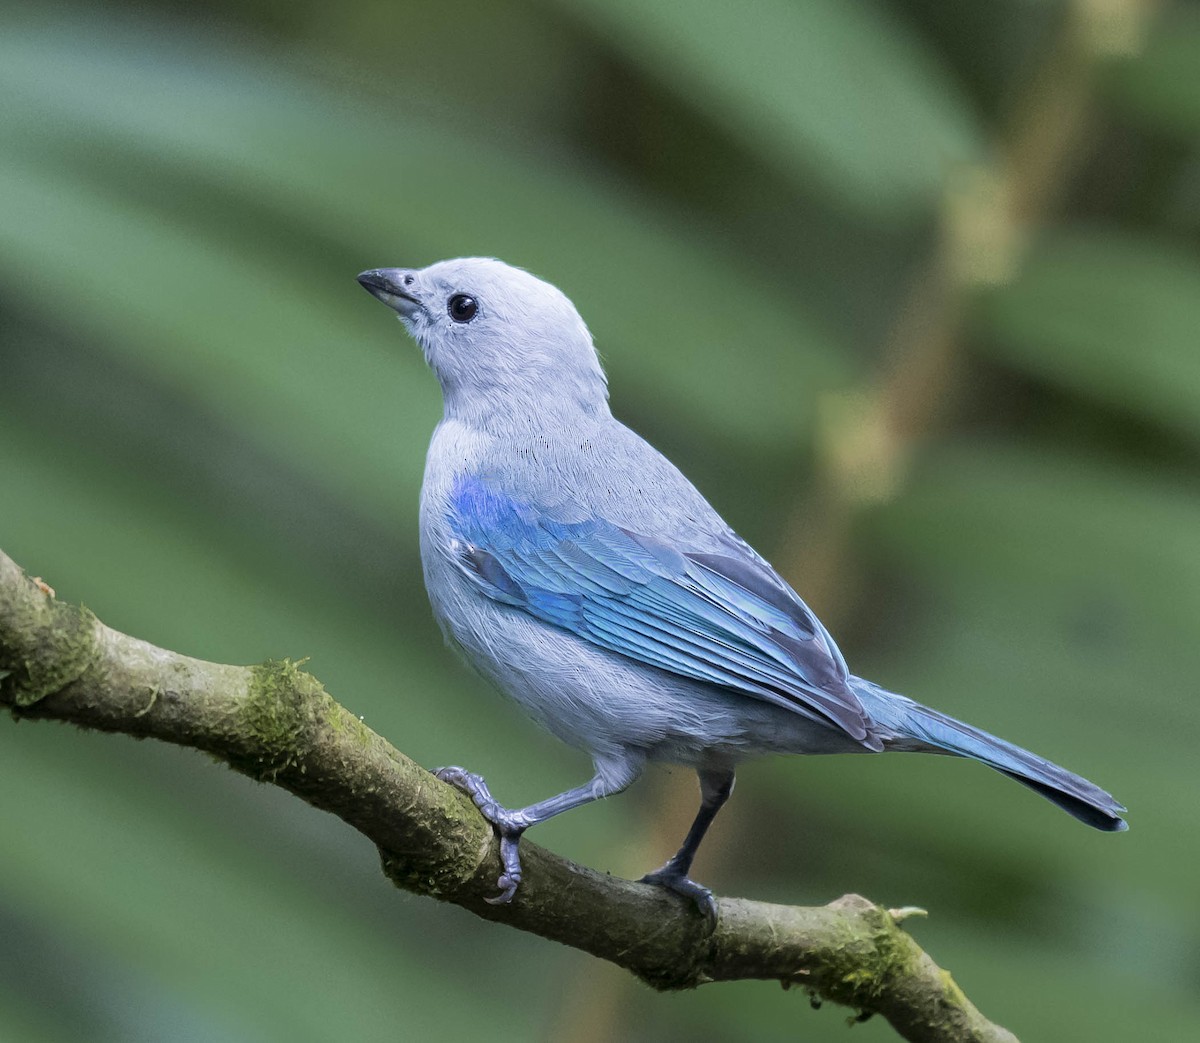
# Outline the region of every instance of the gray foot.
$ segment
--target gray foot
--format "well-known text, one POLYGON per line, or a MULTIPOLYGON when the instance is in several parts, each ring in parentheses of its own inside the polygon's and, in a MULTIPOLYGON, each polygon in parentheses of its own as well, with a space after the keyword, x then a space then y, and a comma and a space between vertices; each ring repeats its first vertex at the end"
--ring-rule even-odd
POLYGON ((640 882, 653 884, 665 888, 693 901, 697 907, 707 920, 711 929, 716 927, 718 916, 717 903, 710 889, 688 878, 685 873, 673 868, 669 863, 661 868, 643 876, 640 882))
POLYGON ((461 767, 451 766, 437 769, 433 772, 435 776, 463 791, 472 799, 482 815, 496 830, 500 838, 500 856, 504 871, 498 880, 499 894, 485 900, 491 904, 508 904, 513 898, 521 882, 522 873, 518 850, 520 837, 529 824, 519 813, 503 807, 493 798, 484 778, 461 767))

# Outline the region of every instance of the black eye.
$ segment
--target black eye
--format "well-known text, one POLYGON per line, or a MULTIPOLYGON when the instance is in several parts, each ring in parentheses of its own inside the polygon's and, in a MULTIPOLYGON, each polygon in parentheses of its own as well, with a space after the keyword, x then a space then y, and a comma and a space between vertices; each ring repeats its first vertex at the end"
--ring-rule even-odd
POLYGON ((456 294, 448 300, 448 314, 454 322, 465 323, 474 318, 478 310, 478 302, 474 297, 464 294, 456 294))

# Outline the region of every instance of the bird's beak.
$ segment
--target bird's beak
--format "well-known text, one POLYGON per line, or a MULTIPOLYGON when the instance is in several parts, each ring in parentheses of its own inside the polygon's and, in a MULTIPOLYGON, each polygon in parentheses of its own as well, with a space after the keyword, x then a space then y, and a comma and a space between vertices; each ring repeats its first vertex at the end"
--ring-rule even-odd
POLYGON ((416 280, 414 273, 410 270, 395 268, 384 268, 365 271, 356 276, 359 284, 376 298, 406 318, 411 318, 415 313, 423 308, 423 304, 415 292, 416 280))

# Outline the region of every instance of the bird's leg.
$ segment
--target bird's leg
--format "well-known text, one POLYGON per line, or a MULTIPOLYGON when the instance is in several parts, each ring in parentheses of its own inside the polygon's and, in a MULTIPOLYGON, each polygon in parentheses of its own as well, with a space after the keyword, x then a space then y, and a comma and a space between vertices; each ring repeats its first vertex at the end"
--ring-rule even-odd
POLYGON ((500 852, 503 872, 498 881, 500 894, 486 900, 492 904, 506 904, 512 900, 523 878, 518 849, 520 837, 527 828, 561 813, 622 791, 632 784, 641 773, 642 759, 633 757, 595 760, 596 773, 589 782, 521 809, 509 809, 502 806, 493 798, 485 781, 481 776, 459 767, 438 768, 434 773, 438 778, 455 786, 470 796, 484 818, 495 827, 501 841, 500 852))
POLYGON ((717 813, 728 799, 734 787, 734 772, 730 769, 704 769, 698 771, 702 798, 700 808, 679 851, 660 868, 644 876, 641 881, 659 885, 693 900, 709 921, 714 927, 717 919, 717 906, 711 890, 689 879, 688 874, 700 844, 717 813))

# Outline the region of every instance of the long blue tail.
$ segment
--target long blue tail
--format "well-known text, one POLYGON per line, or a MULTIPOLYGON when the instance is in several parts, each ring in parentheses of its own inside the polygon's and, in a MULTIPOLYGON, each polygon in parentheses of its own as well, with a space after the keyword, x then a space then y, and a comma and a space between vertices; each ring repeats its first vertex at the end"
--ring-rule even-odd
POLYGON ((1086 780, 1032 753, 967 724, 857 677, 852 677, 850 683, 872 718, 901 739, 893 748, 906 749, 930 748, 977 760, 1034 790, 1082 822, 1104 831, 1121 831, 1128 828, 1120 813, 1127 810, 1108 793, 1086 780), (903 740, 917 740, 910 745, 903 740))

